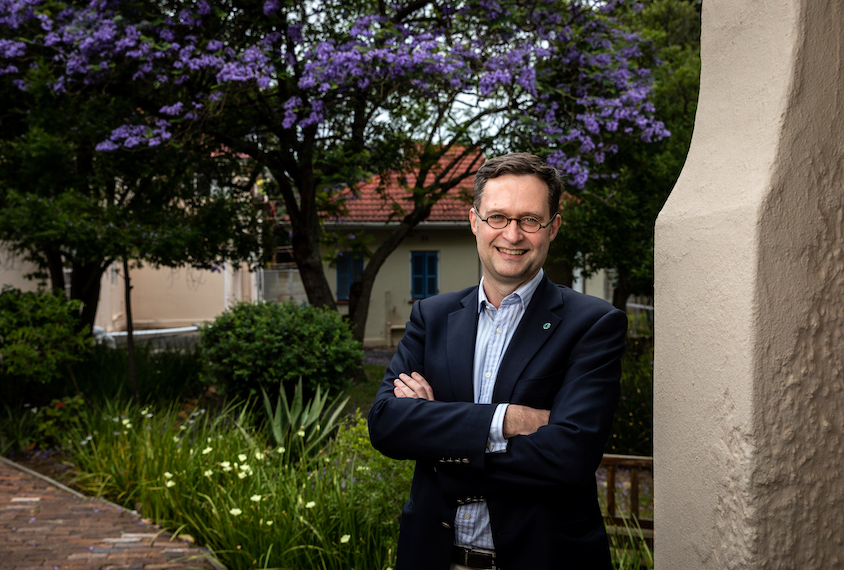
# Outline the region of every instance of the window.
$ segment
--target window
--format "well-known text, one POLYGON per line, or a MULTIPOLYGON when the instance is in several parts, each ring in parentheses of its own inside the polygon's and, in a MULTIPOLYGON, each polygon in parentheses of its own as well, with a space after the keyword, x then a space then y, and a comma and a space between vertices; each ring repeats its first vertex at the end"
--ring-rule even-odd
POLYGON ((341 253, 337 258, 336 271, 337 269, 337 301, 348 301, 350 293, 350 289, 353 282, 361 278, 363 271, 363 257, 359 254, 345 253, 341 253))
POLYGON ((413 299, 420 299, 436 295, 438 291, 438 252, 411 252, 411 295, 413 299))

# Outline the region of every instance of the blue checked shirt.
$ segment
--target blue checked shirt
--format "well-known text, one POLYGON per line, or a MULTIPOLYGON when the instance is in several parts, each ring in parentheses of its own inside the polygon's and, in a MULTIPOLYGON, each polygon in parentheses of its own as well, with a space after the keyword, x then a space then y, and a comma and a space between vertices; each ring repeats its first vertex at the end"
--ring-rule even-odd
MULTIPOLYGON (((484 291, 483 277, 478 290, 478 307, 479 315, 475 347, 473 371, 474 402, 480 404, 491 404, 493 391, 501 361, 533 295, 544 274, 542 269, 537 276, 503 299, 498 310, 488 301, 484 291)), ((455 519, 455 543, 461 546, 491 550, 495 550, 486 502, 477 502, 459 507, 455 519)), ((503 436, 503 420, 508 404, 498 404, 490 428, 487 452, 498 453, 506 451, 507 443, 503 436)))

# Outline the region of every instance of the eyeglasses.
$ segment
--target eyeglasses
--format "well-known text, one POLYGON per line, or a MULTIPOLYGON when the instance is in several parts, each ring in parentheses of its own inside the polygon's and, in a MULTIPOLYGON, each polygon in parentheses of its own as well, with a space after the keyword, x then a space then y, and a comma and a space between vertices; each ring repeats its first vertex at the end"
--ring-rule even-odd
POLYGON ((478 218, 482 221, 487 223, 491 228, 499 230, 507 227, 511 221, 515 221, 521 230, 527 233, 535 233, 544 228, 548 227, 553 221, 555 217, 560 214, 556 213, 547 224, 543 224, 537 219, 532 217, 516 218, 511 218, 498 214, 494 214, 484 218, 478 214, 478 218))

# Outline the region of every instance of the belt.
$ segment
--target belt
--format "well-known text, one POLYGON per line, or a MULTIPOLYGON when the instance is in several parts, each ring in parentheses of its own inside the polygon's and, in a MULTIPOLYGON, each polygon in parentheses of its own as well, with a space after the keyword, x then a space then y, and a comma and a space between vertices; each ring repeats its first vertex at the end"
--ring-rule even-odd
POLYGON ((451 562, 463 565, 471 568, 485 570, 496 570, 496 555, 494 551, 472 549, 454 545, 452 548, 451 562))

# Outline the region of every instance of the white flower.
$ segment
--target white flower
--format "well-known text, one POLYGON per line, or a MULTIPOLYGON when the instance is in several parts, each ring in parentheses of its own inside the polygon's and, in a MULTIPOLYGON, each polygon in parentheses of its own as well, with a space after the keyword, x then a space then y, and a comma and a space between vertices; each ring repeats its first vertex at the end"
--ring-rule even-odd
POLYGON ((259 502, 262 500, 262 496, 257 494, 256 495, 252 495, 250 498, 251 501, 255 502, 259 502))
POLYGON ((243 479, 247 477, 248 475, 248 473, 241 471, 240 470, 237 474, 237 475, 239 479, 243 479))
POLYGON ((130 427, 130 420, 126 418, 125 418, 121 420, 121 422, 122 424, 127 427, 130 427))
POLYGON ((228 472, 232 470, 231 464, 227 461, 224 461, 219 464, 224 472, 228 472))
POLYGON ((208 470, 204 471, 204 476, 206 477, 210 477, 213 475, 213 471, 211 470, 208 470))
POLYGON ((264 456, 262 452, 258 451, 256 451, 254 455, 256 460, 261 461, 264 459, 264 456))
POLYGON ((174 435, 173 438, 174 443, 179 443, 180 440, 178 436, 174 435))
POLYGON ((309 509, 313 508, 316 504, 314 501, 310 501, 305 504, 305 508, 309 509))
POLYGON ((240 454, 239 453, 238 458, 240 462, 244 462, 248 459, 247 455, 243 454, 240 454))
POLYGON ((344 544, 348 543, 351 537, 350 534, 344 534, 340 539, 340 543, 343 544, 344 544))
POLYGON ((242 510, 237 508, 231 508, 229 512, 231 515, 236 516, 240 515, 242 512, 242 510))
POLYGON ((282 454, 286 451, 285 447, 281 446, 277 448, 276 451, 278 454, 282 454))
POLYGON ((169 472, 165 471, 163 475, 166 479, 171 479, 173 476, 173 474, 169 472))
POLYGON ((268 526, 272 526, 273 522, 272 520, 268 520, 267 522, 266 520, 266 525, 268 526))
POLYGON ((297 432, 297 435, 302 438, 305 437, 305 431, 301 429, 297 432))
POLYGON ((175 482, 171 480, 167 480, 165 483, 165 486, 169 488, 175 486, 176 484, 175 482))
POLYGON ((207 447, 202 450, 202 454, 204 455, 209 453, 214 450, 213 449, 212 447, 207 447))

